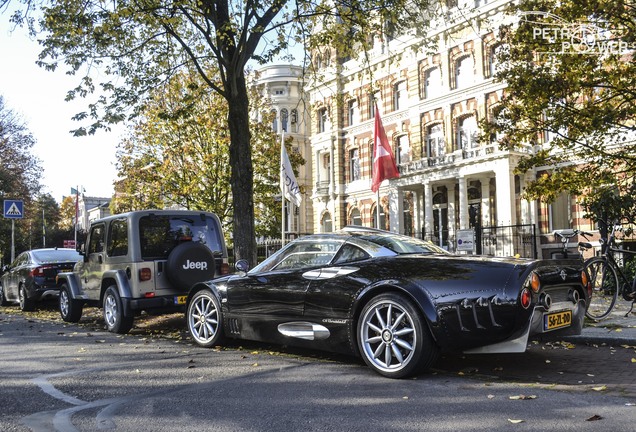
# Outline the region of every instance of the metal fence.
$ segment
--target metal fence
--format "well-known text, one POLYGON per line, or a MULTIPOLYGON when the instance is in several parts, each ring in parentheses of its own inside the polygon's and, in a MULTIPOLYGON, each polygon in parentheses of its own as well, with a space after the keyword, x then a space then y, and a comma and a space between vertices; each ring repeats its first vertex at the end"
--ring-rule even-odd
MULTIPOLYGON (((524 225, 494 226, 475 229, 475 254, 495 256, 517 256, 528 258, 538 258, 536 226, 531 224, 524 225)), ((411 236, 428 240, 443 247, 450 252, 458 252, 456 238, 447 231, 441 231, 441 240, 438 234, 417 232, 409 233, 411 236)), ((257 242, 257 250, 258 262, 262 261, 280 249, 282 244, 281 239, 263 239, 257 242)), ((232 248, 228 249, 230 266, 234 266, 235 261, 234 252, 232 248)))

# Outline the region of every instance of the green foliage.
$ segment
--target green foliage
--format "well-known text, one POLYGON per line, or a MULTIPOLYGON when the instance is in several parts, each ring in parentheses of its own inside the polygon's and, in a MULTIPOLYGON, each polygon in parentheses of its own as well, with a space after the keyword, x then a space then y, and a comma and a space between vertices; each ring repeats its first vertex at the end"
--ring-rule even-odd
MULTIPOLYGON (((607 198, 604 194, 609 187, 615 191, 615 197, 630 197, 636 174, 636 135, 634 130, 636 110, 636 62, 626 47, 636 47, 636 22, 633 18, 635 10, 633 0, 584 0, 580 1, 524 0, 510 12, 519 17, 517 25, 500 29, 505 47, 500 57, 502 68, 496 77, 507 84, 506 96, 496 118, 484 123, 486 137, 498 132, 500 146, 513 149, 526 145, 543 143, 546 132, 552 137, 543 150, 525 158, 519 166, 519 173, 535 167, 546 172, 529 185, 525 192, 527 197, 551 202, 562 190, 587 197, 585 202, 590 212, 607 198)), ((633 202, 621 203, 622 211, 634 212, 633 202)))

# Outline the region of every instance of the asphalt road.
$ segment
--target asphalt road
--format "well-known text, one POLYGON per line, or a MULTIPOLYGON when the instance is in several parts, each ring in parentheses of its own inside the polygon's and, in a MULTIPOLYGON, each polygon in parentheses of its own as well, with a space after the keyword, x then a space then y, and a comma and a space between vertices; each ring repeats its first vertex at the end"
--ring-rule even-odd
POLYGON ((102 331, 100 318, 84 317, 82 325, 66 325, 44 314, 22 314, 14 308, 2 308, 0 314, 0 431, 9 431, 271 431, 411 431, 506 430, 597 431, 633 431, 636 414, 636 400, 634 368, 635 347, 571 345, 567 343, 534 343, 526 354, 488 356, 445 354, 433 371, 409 380, 389 380, 376 374, 355 359, 254 344, 234 344, 220 349, 206 350, 193 345, 184 334, 181 317, 159 320, 152 317, 141 321, 131 335, 121 336, 102 331))

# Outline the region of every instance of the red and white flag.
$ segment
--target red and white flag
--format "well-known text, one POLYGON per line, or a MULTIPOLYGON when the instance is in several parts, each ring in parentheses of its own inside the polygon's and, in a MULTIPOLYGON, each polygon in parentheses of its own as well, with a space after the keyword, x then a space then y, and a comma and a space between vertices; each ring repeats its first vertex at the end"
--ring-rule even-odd
POLYGON ((393 152, 387 138, 381 119, 379 111, 376 103, 375 110, 374 145, 372 172, 372 183, 371 188, 373 192, 377 192, 383 180, 399 177, 399 172, 395 163, 393 152))

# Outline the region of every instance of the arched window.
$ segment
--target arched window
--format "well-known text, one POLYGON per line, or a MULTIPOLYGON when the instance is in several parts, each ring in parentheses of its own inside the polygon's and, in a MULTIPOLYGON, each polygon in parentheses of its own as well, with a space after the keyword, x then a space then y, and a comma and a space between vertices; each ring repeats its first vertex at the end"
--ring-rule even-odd
MULTIPOLYGON (((383 206, 380 206, 380 225, 379 229, 387 230, 386 223, 386 217, 383 206)), ((373 207, 373 210, 371 215, 372 219, 372 227, 374 228, 378 228, 377 223, 377 205, 373 207)))
POLYGON ((427 127, 427 135, 426 139, 427 145, 428 157, 440 157, 445 155, 445 146, 443 128, 442 124, 438 123, 427 127))
POLYGON ((424 98, 433 98, 441 95, 442 85, 441 72, 439 67, 435 67, 428 70, 425 74, 425 85, 424 98))
POLYGON ((285 132, 289 131, 288 130, 288 123, 289 117, 288 110, 286 109, 282 109, 280 114, 281 120, 281 130, 285 132))
POLYGON ((465 150, 474 148, 478 146, 477 137, 478 139, 478 133, 476 116, 472 115, 472 116, 465 117, 459 120, 457 126, 457 148, 465 150))
POLYGON ((350 221, 351 225, 360 226, 362 226, 362 220, 360 212, 358 208, 356 207, 351 210, 350 221))
POLYGON ((361 176, 360 164, 359 149, 355 148, 349 151, 350 165, 350 181, 360 180, 361 176))
POLYGON ((272 118, 272 129, 274 132, 278 132, 278 114, 276 110, 272 110, 271 112, 272 118))
POLYGON ((396 145, 397 165, 407 163, 411 161, 411 152, 410 143, 407 134, 398 137, 396 145))
POLYGON ((298 113, 297 109, 292 109, 291 112, 291 120, 290 118, 291 124, 291 132, 295 132, 294 133, 298 132, 298 124, 299 122, 298 117, 298 113))
POLYGON ((333 230, 333 226, 331 217, 330 213, 326 212, 323 216, 321 222, 322 233, 323 232, 332 232, 333 230))
POLYGON ((474 64, 472 56, 468 55, 457 60, 455 67, 455 88, 458 89, 466 87, 474 83, 475 76, 474 73, 474 64))
POLYGON ((326 131, 327 117, 327 112, 326 108, 323 108, 318 110, 317 115, 317 128, 318 133, 322 133, 326 131))

